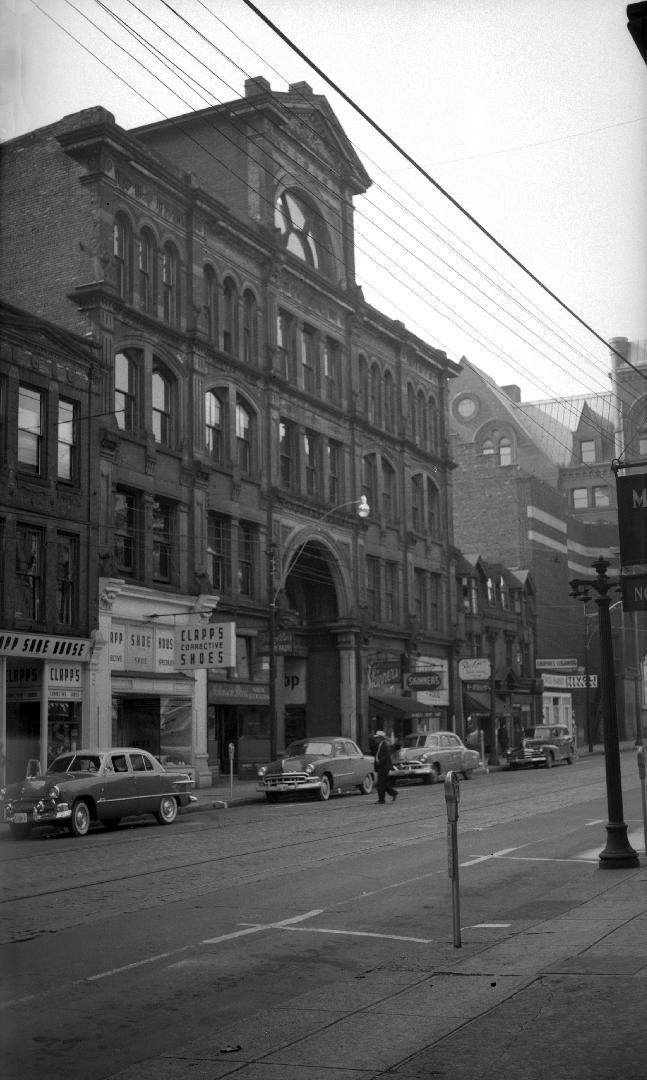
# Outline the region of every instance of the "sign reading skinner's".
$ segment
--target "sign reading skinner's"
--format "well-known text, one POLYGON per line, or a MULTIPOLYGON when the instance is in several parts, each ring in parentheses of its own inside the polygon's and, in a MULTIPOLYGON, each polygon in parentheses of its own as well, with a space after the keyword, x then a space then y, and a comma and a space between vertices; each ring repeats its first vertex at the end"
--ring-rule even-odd
POLYGON ((201 668, 215 668, 236 667, 235 622, 215 623, 198 622, 175 628, 175 667, 179 672, 201 668))
POLYGON ((626 566, 647 563, 647 473, 619 477, 616 476, 621 565, 626 566))

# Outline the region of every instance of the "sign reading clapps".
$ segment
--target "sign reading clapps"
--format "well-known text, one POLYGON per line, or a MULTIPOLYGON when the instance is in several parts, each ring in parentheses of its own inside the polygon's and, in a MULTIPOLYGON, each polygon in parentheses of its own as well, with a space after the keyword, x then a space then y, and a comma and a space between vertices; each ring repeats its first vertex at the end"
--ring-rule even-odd
POLYGON ((235 622, 209 623, 201 621, 194 621, 184 626, 175 628, 175 648, 174 661, 176 670, 184 671, 202 668, 215 668, 236 667, 235 622))

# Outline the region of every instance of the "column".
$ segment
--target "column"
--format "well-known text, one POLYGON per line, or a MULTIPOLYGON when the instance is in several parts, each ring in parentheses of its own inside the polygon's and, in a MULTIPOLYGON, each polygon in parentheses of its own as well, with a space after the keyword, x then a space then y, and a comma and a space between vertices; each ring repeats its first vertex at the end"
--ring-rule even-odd
POLYGON ((337 646, 339 653, 340 691, 340 712, 341 734, 354 741, 358 740, 356 703, 357 699, 356 653, 357 647, 356 634, 352 632, 344 632, 337 635, 337 646))

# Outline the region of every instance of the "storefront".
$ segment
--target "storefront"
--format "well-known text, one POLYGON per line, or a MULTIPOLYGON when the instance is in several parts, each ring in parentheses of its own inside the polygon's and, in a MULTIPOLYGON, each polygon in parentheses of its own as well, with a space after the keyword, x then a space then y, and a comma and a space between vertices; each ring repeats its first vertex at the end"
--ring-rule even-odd
POLYGON ((84 639, 0 631, 0 694, 2 699, 0 741, 3 748, 0 757, 4 782, 14 782, 25 777, 29 762, 35 760, 44 768, 58 754, 82 744, 88 731, 91 642, 84 639))
POLYGON ((449 664, 442 658, 418 657, 409 674, 429 674, 429 689, 414 693, 405 693, 406 675, 402 670, 402 661, 378 660, 368 662, 369 730, 384 729, 392 742, 401 743, 407 735, 446 729, 448 721, 449 695, 449 664))
POLYGON ((267 683, 259 686, 248 682, 229 682, 210 680, 208 688, 208 739, 209 765, 214 776, 229 771, 230 749, 233 745, 234 771, 239 778, 250 778, 255 776, 257 766, 269 760, 270 749, 269 728, 269 693, 267 683))

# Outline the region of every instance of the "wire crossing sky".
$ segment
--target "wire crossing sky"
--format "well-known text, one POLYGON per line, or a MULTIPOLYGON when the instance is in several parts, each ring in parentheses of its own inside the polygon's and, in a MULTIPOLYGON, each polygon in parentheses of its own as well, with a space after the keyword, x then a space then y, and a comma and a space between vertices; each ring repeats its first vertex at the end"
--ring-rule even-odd
POLYGON ((518 383, 526 400, 606 392, 610 387, 608 337, 647 338, 646 220, 643 181, 647 159, 647 70, 626 28, 625 4, 609 0, 516 0, 512 8, 506 0, 307 0, 262 0, 258 8, 331 80, 328 84, 241 0, 63 0, 16 0, 15 11, 3 14, 4 41, 9 42, 0 110, 3 138, 9 138, 91 105, 105 105, 126 129, 241 97, 245 78, 263 75, 277 92, 303 80, 327 98, 375 184, 356 200, 357 276, 367 300, 455 359, 465 356, 501 384, 518 383), (418 173, 379 134, 375 126, 386 132, 501 245, 513 253, 561 302, 551 298, 418 173), (373 127, 330 84, 364 109, 373 127))

